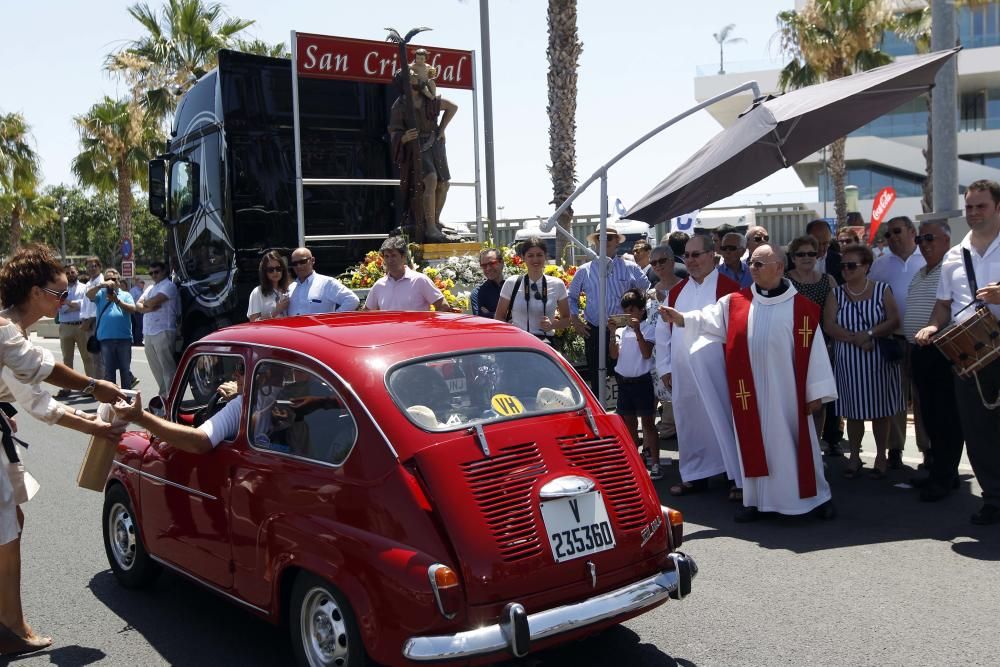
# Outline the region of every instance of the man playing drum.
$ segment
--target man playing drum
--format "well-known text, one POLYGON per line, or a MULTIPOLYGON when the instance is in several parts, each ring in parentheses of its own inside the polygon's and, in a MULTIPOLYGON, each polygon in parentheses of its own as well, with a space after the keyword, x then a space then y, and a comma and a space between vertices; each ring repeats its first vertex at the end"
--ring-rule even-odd
MULTIPOLYGON (((950 322, 960 326, 975 314, 974 300, 984 303, 994 317, 1000 319, 1000 182, 980 180, 969 185, 965 197, 966 220, 971 230, 959 245, 949 251, 943 262, 936 303, 927 326, 917 332, 915 339, 918 345, 929 345, 936 334, 950 322)), ((971 466, 982 489, 983 507, 970 518, 973 524, 986 525, 1000 522, 1000 432, 1000 408, 990 408, 985 403, 995 402, 1000 394, 1000 356, 969 377, 955 377, 955 391, 961 425, 965 436, 971 466)))

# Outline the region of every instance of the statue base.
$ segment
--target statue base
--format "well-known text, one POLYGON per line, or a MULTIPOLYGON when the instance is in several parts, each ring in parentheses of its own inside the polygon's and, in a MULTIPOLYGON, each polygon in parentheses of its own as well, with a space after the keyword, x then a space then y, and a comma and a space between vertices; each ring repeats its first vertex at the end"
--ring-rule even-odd
POLYGON ((481 244, 476 242, 452 242, 448 243, 426 243, 421 245, 417 244, 421 248, 422 252, 423 261, 438 260, 446 259, 449 257, 463 255, 471 255, 478 256, 481 249, 481 244))

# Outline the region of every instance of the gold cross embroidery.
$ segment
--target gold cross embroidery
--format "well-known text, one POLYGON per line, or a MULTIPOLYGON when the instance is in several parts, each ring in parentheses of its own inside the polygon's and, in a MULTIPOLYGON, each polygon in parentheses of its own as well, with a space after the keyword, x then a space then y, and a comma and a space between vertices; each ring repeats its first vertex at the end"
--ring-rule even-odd
POLYGON ((803 324, 801 329, 797 333, 801 334, 802 338, 802 348, 808 348, 810 343, 810 339, 813 334, 809 326, 809 320, 808 316, 803 316, 803 324))
POLYGON ((741 401, 742 409, 744 411, 748 410, 748 405, 747 400, 753 395, 745 387, 744 380, 740 378, 738 382, 739 386, 739 389, 736 393, 736 398, 741 401))

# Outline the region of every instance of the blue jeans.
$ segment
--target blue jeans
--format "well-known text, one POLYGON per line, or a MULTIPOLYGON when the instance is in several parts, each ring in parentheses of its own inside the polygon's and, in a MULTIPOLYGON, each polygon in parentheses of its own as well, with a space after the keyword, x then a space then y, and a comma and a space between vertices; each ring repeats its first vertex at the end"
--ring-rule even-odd
POLYGON ((133 376, 130 369, 132 352, 131 347, 132 343, 131 339, 108 339, 100 341, 102 355, 104 366, 104 379, 111 382, 115 382, 116 371, 120 371, 121 382, 120 386, 124 388, 131 388, 133 381, 133 376))

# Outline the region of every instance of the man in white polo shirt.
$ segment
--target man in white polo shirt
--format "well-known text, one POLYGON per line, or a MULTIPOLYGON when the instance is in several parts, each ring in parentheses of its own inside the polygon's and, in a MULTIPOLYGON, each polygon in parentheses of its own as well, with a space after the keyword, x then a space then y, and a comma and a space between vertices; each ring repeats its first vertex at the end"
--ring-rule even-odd
POLYGON ((450 311, 443 294, 426 275, 412 270, 407 264, 407 248, 405 238, 393 236, 386 239, 381 246, 380 251, 386 275, 376 281, 371 289, 365 304, 364 310, 423 311, 429 311, 432 305, 436 311, 450 311))
POLYGON ((308 248, 300 247, 293 251, 290 263, 296 275, 296 288, 291 294, 288 310, 288 315, 317 314, 357 310, 360 301, 353 291, 334 278, 314 272, 315 259, 308 248))
POLYGON ((175 348, 177 316, 179 312, 179 296, 177 288, 169 276, 166 264, 160 260, 150 264, 149 273, 154 282, 144 290, 136 304, 138 312, 143 313, 143 344, 146 356, 158 385, 159 395, 165 397, 169 391, 176 369, 175 348))
MULTIPOLYGON (((961 242, 947 253, 943 262, 936 302, 928 325, 916 334, 915 339, 919 345, 930 345, 934 336, 950 322, 962 323, 976 313, 975 300, 985 304, 994 317, 1000 319, 1000 183, 983 179, 969 184, 965 194, 965 215, 970 231, 961 242)), ((955 396, 969 459, 982 491, 983 505, 971 518, 972 524, 981 525, 1000 523, 1000 438, 1000 408, 990 408, 984 403, 1000 401, 1000 359, 996 359, 978 371, 975 378, 954 377, 955 396)))

